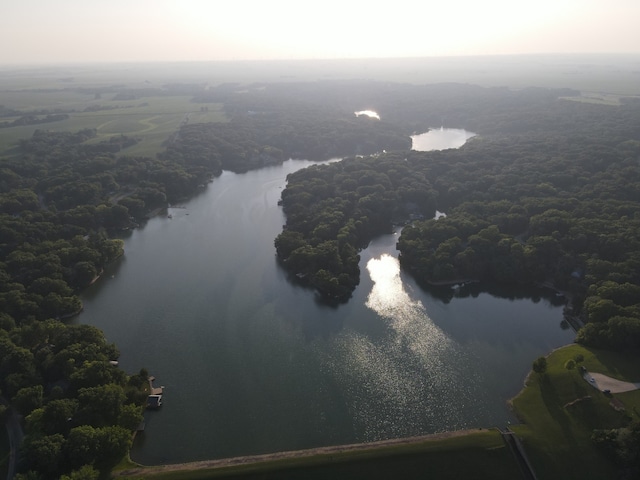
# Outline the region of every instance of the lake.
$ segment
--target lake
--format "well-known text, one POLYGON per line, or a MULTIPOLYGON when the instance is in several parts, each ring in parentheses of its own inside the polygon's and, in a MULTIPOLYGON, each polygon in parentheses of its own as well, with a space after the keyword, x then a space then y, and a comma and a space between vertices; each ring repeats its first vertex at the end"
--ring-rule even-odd
POLYGON ((281 165, 241 174, 225 172, 196 197, 130 233, 125 239, 125 256, 107 269, 103 278, 83 293, 84 311, 77 321, 98 326, 121 349, 120 366, 131 374, 144 367, 165 387, 163 408, 145 413, 146 431, 137 438, 131 453, 133 460, 144 464, 172 463, 367 441, 475 427, 503 426, 513 419, 505 402, 519 391, 533 359, 573 340, 573 332, 561 328, 562 306, 553 293, 535 290, 483 292, 473 286, 426 292, 399 269, 395 247, 399 231, 376 238, 361 254, 361 282, 349 303, 332 308, 321 303, 313 292, 292 283, 277 265, 273 240, 286 222, 278 202, 288 174, 313 163, 293 159, 281 165))

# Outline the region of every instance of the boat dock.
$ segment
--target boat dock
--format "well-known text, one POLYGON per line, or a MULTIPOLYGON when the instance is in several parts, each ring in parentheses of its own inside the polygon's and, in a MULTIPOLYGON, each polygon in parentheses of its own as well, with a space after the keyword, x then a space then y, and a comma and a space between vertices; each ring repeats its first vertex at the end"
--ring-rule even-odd
POLYGON ((149 376, 148 378, 150 395, 161 395, 163 394, 164 386, 158 387, 154 387, 153 384, 154 380, 155 382, 155 377, 153 376, 149 376))
POLYGON ((164 390, 164 386, 159 387, 154 387, 152 383, 156 380, 154 376, 148 376, 149 388, 149 394, 147 398, 147 409, 156 409, 162 406, 162 398, 164 390))

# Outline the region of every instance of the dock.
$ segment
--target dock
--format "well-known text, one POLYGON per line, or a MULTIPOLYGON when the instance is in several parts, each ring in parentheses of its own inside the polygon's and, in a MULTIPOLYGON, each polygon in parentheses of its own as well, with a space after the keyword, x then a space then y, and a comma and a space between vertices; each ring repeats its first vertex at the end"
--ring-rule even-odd
POLYGON ((164 386, 158 387, 154 387, 153 383, 155 380, 155 376, 148 376, 149 388, 150 393, 147 398, 147 404, 146 408, 151 409, 157 409, 162 406, 162 398, 164 390, 164 386))
POLYGON ((158 387, 154 387, 153 384, 154 380, 155 382, 155 377, 153 376, 149 376, 148 378, 150 395, 161 395, 163 394, 164 386, 158 387))

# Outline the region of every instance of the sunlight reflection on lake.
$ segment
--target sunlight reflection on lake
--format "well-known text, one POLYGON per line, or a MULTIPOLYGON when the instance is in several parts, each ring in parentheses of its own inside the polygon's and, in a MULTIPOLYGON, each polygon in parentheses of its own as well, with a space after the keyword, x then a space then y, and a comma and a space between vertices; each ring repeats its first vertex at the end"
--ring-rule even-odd
MULTIPOLYGON (((387 438, 416 435, 426 431, 438 431, 438 425, 444 418, 449 425, 464 426, 460 421, 460 410, 482 410, 472 401, 479 388, 473 380, 462 381, 457 370, 460 364, 469 362, 461 346, 451 339, 427 316, 422 302, 412 300, 403 285, 398 261, 393 255, 384 254, 368 261, 366 267, 374 284, 365 305, 377 313, 386 325, 386 334, 376 339, 354 332, 344 332, 333 340, 332 353, 326 360, 329 367, 349 388, 344 392, 352 409, 354 425, 364 440, 371 441, 387 438), (454 391, 458 401, 448 397, 454 391)), ((474 416, 474 412, 468 411, 469 416, 474 416)))
POLYGON ((380 117, 378 113, 372 110, 361 110, 363 111, 358 111, 354 112, 355 115, 359 117, 360 116, 365 116, 379 120, 380 120, 380 117))
POLYGON ((473 137, 477 134, 461 129, 455 129, 442 127, 438 129, 432 129, 427 132, 420 134, 411 136, 412 142, 412 150, 417 151, 425 151, 442 150, 454 148, 458 148, 465 144, 468 139, 473 137))
POLYGON ((390 325, 396 333, 398 342, 402 342, 415 354, 419 356, 429 355, 431 360, 434 352, 449 348, 452 342, 431 320, 427 315, 422 302, 412 300, 404 288, 400 275, 400 268, 399 261, 394 257, 385 253, 378 258, 372 258, 366 265, 374 285, 367 299, 366 306, 390 321, 390 325))

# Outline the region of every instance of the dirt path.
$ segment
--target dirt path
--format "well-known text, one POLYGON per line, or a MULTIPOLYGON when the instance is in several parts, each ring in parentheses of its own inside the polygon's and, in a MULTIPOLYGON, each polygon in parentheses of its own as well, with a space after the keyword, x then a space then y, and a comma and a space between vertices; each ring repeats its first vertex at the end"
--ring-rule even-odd
POLYGON ((582 377, 595 388, 601 391, 608 390, 612 393, 621 393, 635 390, 640 388, 640 383, 634 383, 618 380, 603 374, 586 372, 582 377))
POLYGON ((143 467, 136 468, 115 472, 115 476, 145 476, 170 472, 222 468, 226 467, 259 463, 285 459, 302 458, 321 455, 328 455, 347 452, 371 450, 391 446, 415 444, 431 440, 440 440, 479 432, 482 430, 475 429, 471 430, 465 430, 422 436, 396 439, 367 443, 321 447, 305 450, 291 451, 249 456, 245 456, 214 460, 210 460, 177 464, 143 467))

